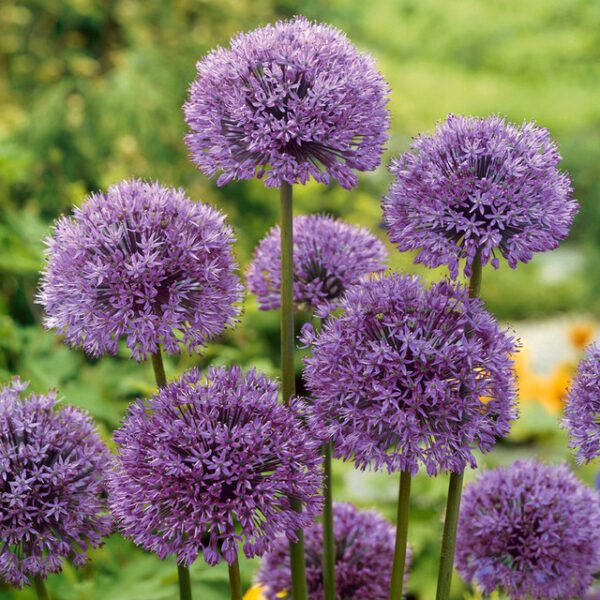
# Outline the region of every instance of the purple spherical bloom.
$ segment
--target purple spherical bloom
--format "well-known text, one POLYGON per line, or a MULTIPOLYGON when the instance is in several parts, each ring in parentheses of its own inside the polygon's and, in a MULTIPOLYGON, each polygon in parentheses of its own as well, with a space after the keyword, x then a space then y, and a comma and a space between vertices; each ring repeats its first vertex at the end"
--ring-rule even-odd
POLYGON ((210 369, 205 378, 194 368, 157 393, 147 405, 140 400, 131 407, 128 416, 113 438, 119 447, 117 467, 110 481, 112 510, 124 534, 140 545, 164 558, 169 554, 176 554, 179 563, 189 566, 201 550, 207 563, 216 565, 222 556, 230 565, 237 558, 239 541, 247 557, 264 554, 278 535, 283 534, 294 541, 298 529, 308 525, 321 509, 320 487, 322 482, 318 444, 311 438, 300 420, 301 404, 288 407, 278 403, 278 384, 253 370, 244 373, 238 367, 210 369), (290 499, 297 499, 304 509, 301 513, 294 511, 290 499))
POLYGON ((57 392, 40 395, 21 396, 27 385, 15 380, 0 389, 0 580, 17 587, 29 584, 34 577, 45 578, 49 573, 61 571, 63 557, 72 560, 74 565, 80 566, 86 562, 88 549, 101 546, 103 537, 111 532, 111 522, 104 499, 106 492, 105 478, 111 459, 109 452, 98 436, 91 418, 77 409, 67 406, 57 409, 57 392))
MULTIPOLYGON (((353 226, 326 215, 298 216, 294 220, 294 302, 298 305, 315 309, 336 305, 347 288, 361 280, 367 274, 384 270, 387 253, 386 246, 365 228, 353 226)), ((248 288, 257 296, 261 310, 276 309, 280 307, 281 264, 280 255, 280 226, 274 226, 258 245, 248 272, 248 288)))
POLYGON ((528 123, 518 127, 498 117, 478 118, 451 115, 437 129, 433 135, 421 135, 414 141, 411 149, 390 165, 395 179, 384 201, 384 218, 391 239, 402 251, 421 250, 415 260, 431 267, 448 265, 452 276, 457 277, 460 259, 466 259, 465 272, 469 276, 474 258, 479 254, 484 265, 491 259, 493 267, 498 267, 497 250, 514 269, 519 261, 528 262, 534 253, 554 249, 567 235, 579 205, 571 198, 572 188, 569 177, 558 169, 560 155, 547 130, 528 123))
POLYGON ((378 167, 389 124, 389 115, 386 107, 389 89, 370 55, 359 53, 342 32, 333 27, 309 22, 304 16, 290 20, 277 22, 233 38, 230 47, 216 49, 197 64, 197 77, 190 87, 188 100, 184 107, 186 121, 191 130, 186 139, 193 161, 208 177, 222 171, 217 183, 223 185, 235 179, 249 179, 266 175, 265 184, 270 187, 278 187, 283 183, 305 183, 311 178, 327 184, 332 178, 349 190, 358 183, 354 170, 369 171, 378 167))
POLYGON ((551 466, 531 461, 517 461, 511 466, 486 472, 465 489, 460 513, 456 552, 457 569, 466 580, 476 582, 486 595, 499 588, 513 600, 544 600, 581 598, 593 581, 593 575, 600 567, 600 495, 577 480, 566 466, 551 466))
MULTIPOLYGON (((395 542, 395 528, 380 515, 373 511, 359 511, 353 505, 344 503, 334 503, 333 507, 336 586, 336 596, 341 600, 348 598, 359 598, 363 600, 381 600, 388 597, 390 585, 395 542)), ((289 547, 285 538, 278 538, 273 548, 264 558, 257 578, 260 585, 265 588, 264 594, 268 600, 275 600, 281 597, 280 593, 291 590, 291 577, 289 547)), ((322 563, 323 541, 322 524, 313 522, 305 531, 305 549, 308 596, 309 600, 322 600, 324 596, 322 563)), ((411 555, 408 549, 406 561, 405 586, 408 576, 408 571, 411 555)))
POLYGON ((318 336, 307 327, 302 340, 312 346, 313 357, 307 359, 304 373, 307 386, 312 395, 311 419, 328 429, 334 443, 335 456, 353 460, 358 467, 387 467, 388 471, 406 470, 414 474, 422 463, 430 475, 441 471, 462 471, 467 465, 476 466, 473 448, 489 452, 498 437, 506 436, 516 415, 514 371, 511 355, 516 349, 516 342, 506 331, 502 331, 479 299, 470 299, 466 288, 441 281, 427 289, 417 277, 393 274, 362 283, 350 289, 341 301, 342 315, 328 318, 318 336))
POLYGON ((200 349, 208 339, 220 334, 226 326, 234 323, 239 310, 236 304, 242 295, 231 247, 234 240, 231 228, 224 223, 224 215, 208 205, 190 201, 183 191, 131 179, 111 187, 106 194, 92 194, 82 207, 75 209, 74 216, 59 218, 53 235, 47 241, 47 264, 43 273, 39 301, 46 310, 46 327, 58 330, 70 345, 79 345, 92 356, 117 353, 119 340, 123 337, 134 358, 142 360, 162 347, 169 353, 177 352, 181 343, 191 352, 200 349))
POLYGON ((579 462, 589 462, 600 455, 600 350, 597 346, 593 345, 586 350, 586 355, 579 365, 569 390, 566 405, 564 422, 570 432, 570 447, 575 448, 579 462))

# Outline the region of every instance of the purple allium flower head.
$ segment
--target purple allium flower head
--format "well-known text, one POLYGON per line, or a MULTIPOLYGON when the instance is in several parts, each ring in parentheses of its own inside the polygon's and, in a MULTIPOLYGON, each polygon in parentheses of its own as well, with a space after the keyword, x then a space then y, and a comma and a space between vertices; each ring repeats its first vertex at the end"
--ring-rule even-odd
POLYGON ((576 449, 577 458, 579 462, 589 462, 596 458, 600 455, 600 349, 595 344, 586 349, 586 355, 579 365, 569 390, 566 405, 564 422, 570 433, 570 446, 576 449))
POLYGON ((43 273, 39 301, 45 307, 47 327, 57 329, 71 346, 80 345, 91 355, 117 354, 119 338, 124 338, 135 359, 142 360, 161 346, 169 353, 177 352, 182 342, 190 352, 199 350, 208 339, 220 334, 226 326, 234 323, 239 310, 235 303, 241 299, 242 291, 236 274, 231 245, 234 240, 231 228, 224 223, 224 215, 209 205, 190 201, 183 191, 137 180, 128 180, 111 187, 106 194, 92 194, 80 209, 76 207, 73 218, 63 217, 58 220, 54 233, 47 241, 47 264, 43 273))
POLYGON ((500 588, 513 600, 544 600, 581 598, 593 581, 593 575, 600 567, 600 495, 577 480, 566 466, 552 466, 530 461, 517 461, 513 465, 482 473, 478 480, 465 488, 460 515, 456 552, 457 569, 466 580, 476 582, 486 595, 500 588))
POLYGON ((370 56, 358 52, 342 32, 333 27, 309 22, 304 16, 278 22, 232 38, 230 49, 217 48, 197 64, 197 77, 191 86, 184 110, 187 123, 192 132, 185 137, 193 160, 208 177, 222 171, 217 183, 222 186, 235 179, 249 179, 266 175, 265 184, 270 187, 278 187, 283 183, 305 183, 311 178, 327 184, 332 178, 349 190, 358 183, 354 170, 369 171, 378 167, 389 124, 389 115, 386 107, 389 89, 370 56))
MULTIPOLYGON (((361 511, 352 505, 345 503, 334 503, 333 508, 334 532, 334 540, 336 551, 336 590, 338 599, 353 598, 364 600, 380 600, 388 597, 390 585, 395 542, 395 528, 380 515, 373 511, 361 511)), ((276 541, 273 548, 264 558, 257 578, 259 583, 266 588, 265 595, 268 600, 276 600, 281 592, 291 590, 291 577, 289 547, 285 538, 280 537, 276 541)), ((324 596, 323 585, 322 558, 323 543, 322 524, 313 522, 305 531, 305 549, 308 596, 309 600, 322 600, 324 596)), ((407 579, 411 555, 408 548, 406 561, 405 584, 407 579)))
POLYGON ((105 479, 111 460, 108 450, 98 436, 90 417, 76 408, 65 406, 58 409, 56 392, 40 395, 20 396, 27 386, 15 378, 10 384, 0 388, 0 541, 0 579, 18 588, 31 583, 31 579, 38 576, 44 578, 50 573, 61 571, 63 558, 68 558, 78 567, 86 562, 88 549, 101 545, 103 537, 109 534, 112 528, 104 498, 106 491, 105 479))
POLYGON ((196 369, 189 370, 180 378, 157 392, 147 405, 142 400, 132 405, 128 416, 113 438, 119 447, 117 466, 110 480, 111 508, 124 534, 162 558, 175 553, 179 563, 189 566, 201 550, 207 563, 216 565, 222 556, 230 565, 237 558, 239 541, 247 557, 264 555, 279 533, 295 540, 295 532, 309 524, 321 508, 320 488, 322 481, 318 444, 308 433, 300 420, 301 403, 289 407, 278 403, 278 384, 253 370, 244 373, 238 367, 210 369, 204 379, 196 369), (297 498, 304 510, 300 514, 290 506, 290 498, 297 498))
POLYGON ((407 470, 414 474, 422 463, 430 475, 440 470, 460 472, 468 465, 477 466, 472 450, 490 451, 497 438, 508 434, 511 420, 516 417, 514 376, 511 355, 516 349, 516 342, 506 331, 502 331, 479 299, 470 299, 466 288, 445 281, 426 288, 417 277, 391 274, 351 287, 341 302, 342 313, 336 317, 329 317, 318 335, 305 326, 303 341, 312 346, 313 356, 306 359, 304 376, 312 396, 311 419, 327 429, 333 440, 335 456, 353 460, 360 469, 372 465, 377 469, 387 467, 388 471, 407 470))
MULTIPOLYGON (((346 289, 359 281, 367 274, 384 270, 387 253, 386 246, 365 228, 354 226, 326 215, 296 216, 294 223, 294 302, 299 305, 318 309, 328 305, 335 306, 346 289)), ((281 264, 280 257, 280 226, 274 226, 258 245, 248 272, 248 288, 257 296, 261 310, 276 309, 280 307, 281 264)))
POLYGON ((437 129, 433 135, 421 135, 414 141, 411 149, 390 165, 395 179, 383 204, 385 222, 391 239, 401 251, 420 250, 415 260, 431 267, 448 265, 452 276, 457 277, 460 259, 466 259, 465 273, 470 276, 472 263, 478 252, 484 265, 490 260, 494 267, 498 266, 497 250, 514 269, 519 261, 528 262, 534 253, 554 249, 567 235, 579 205, 571 198, 572 188, 569 177, 558 169, 560 155, 547 130, 528 123, 518 127, 498 117, 478 118, 451 115, 437 129))

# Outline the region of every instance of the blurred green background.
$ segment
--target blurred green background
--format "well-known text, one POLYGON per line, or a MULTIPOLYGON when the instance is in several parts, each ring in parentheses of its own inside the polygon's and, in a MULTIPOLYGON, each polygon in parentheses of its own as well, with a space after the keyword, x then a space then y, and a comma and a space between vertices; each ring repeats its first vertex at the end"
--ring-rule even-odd
MULTIPOLYGON (((238 183, 219 189, 191 166, 183 141, 185 129, 181 109, 196 61, 214 45, 226 45, 231 34, 299 13, 340 26, 361 49, 373 52, 391 86, 392 132, 384 162, 405 149, 417 132, 431 129, 450 112, 483 115, 498 113, 516 122, 533 119, 550 129, 562 148, 563 166, 572 174, 581 209, 570 237, 560 249, 512 272, 504 263, 497 272, 486 268, 482 294, 499 319, 511 322, 524 340, 524 352, 518 359, 523 415, 510 438, 481 463, 491 466, 525 456, 570 460, 558 421, 564 389, 584 345, 594 337, 600 308, 600 115, 600 2, 596 0, 393 0, 306 2, 266 0, 28 0, 21 2, 3 0, 0 11, 0 375, 2 382, 18 372, 36 391, 58 386, 66 402, 86 408, 94 415, 107 439, 131 400, 154 391, 151 369, 122 357, 94 361, 64 346, 59 338, 42 330, 40 308, 33 304, 44 244, 53 220, 93 192, 132 175, 186 188, 192 198, 214 203, 226 211, 238 234, 237 253, 243 269, 255 244, 278 218, 278 194, 257 182, 238 183)), ((53 599, 167 600, 177 598, 174 561, 161 562, 114 535, 85 568, 76 571, 67 564, 63 573, 49 579, 53 599)), ((259 312, 249 297, 241 326, 211 346, 203 357, 173 357, 166 362, 170 377, 193 364, 238 363, 277 374, 278 314, 259 312)), ((433 598, 446 480, 419 476, 415 482, 410 537, 415 556, 410 582, 410 598, 433 598)), ((379 201, 391 180, 384 166, 361 177, 361 186, 349 194, 340 188, 309 185, 296 191, 298 213, 325 211, 373 228, 384 239, 379 201)), ((336 465, 336 496, 374 507, 393 518, 397 479, 381 474, 358 474, 348 465, 336 465)), ((222 568, 209 569, 198 562, 193 569, 195 598, 213 600, 228 597, 226 573, 222 568)), ((394 268, 424 273, 412 265, 412 257, 390 249, 394 268)), ((454 593, 456 599, 478 597, 456 577, 454 593)), ((0 598, 31 599, 30 591, 13 592, 0 584, 0 598)), ((250 586, 255 563, 243 562, 244 585, 250 586)), ((593 485, 593 467, 578 472, 593 485)), ((442 278, 443 270, 426 276, 442 278)))

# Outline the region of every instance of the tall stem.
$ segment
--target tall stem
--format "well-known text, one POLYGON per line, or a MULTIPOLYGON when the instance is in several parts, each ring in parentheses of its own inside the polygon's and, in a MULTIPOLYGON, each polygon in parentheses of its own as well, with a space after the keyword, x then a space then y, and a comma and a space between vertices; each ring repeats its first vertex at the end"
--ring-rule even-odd
POLYGON ((39 576, 35 576, 32 581, 34 589, 35 589, 38 600, 50 600, 50 597, 46 587, 43 579, 39 576))
POLYGON ((332 442, 330 441, 323 446, 324 463, 323 467, 324 471, 324 498, 323 521, 323 572, 325 600, 336 600, 335 556, 334 527, 333 523, 332 490, 332 442))
POLYGON ((156 353, 152 355, 152 364, 154 371, 156 381, 158 388, 162 388, 167 385, 167 381, 163 362, 162 355, 159 348, 156 353))
MULTIPOLYGON (((436 600, 448 600, 450 596, 451 584, 454 564, 455 549, 464 473, 450 473, 445 520, 441 548, 436 600)), ((482 274, 482 268, 481 259, 479 253, 475 256, 472 266, 472 272, 469 283, 469 294, 470 298, 478 297, 480 293, 482 274)))
POLYGON ((231 595, 231 600, 242 600, 242 592, 240 574, 239 563, 236 557, 236 561, 228 567, 229 571, 229 576, 231 595))
POLYGON ((397 508, 396 533, 396 538, 389 598, 391 600, 401 600, 403 597, 403 589, 407 544, 408 528, 409 506, 410 493, 412 478, 410 472, 406 471, 401 471, 400 477, 399 492, 397 508))
MULTIPOLYGON (((178 565, 178 574, 179 592, 180 600, 192 600, 191 582, 189 570, 186 566, 178 565)), ((164 388, 167 384, 165 369, 160 348, 153 354, 151 358, 156 381, 158 388, 164 388)))
POLYGON ((178 565, 178 576, 179 590, 180 600, 192 600, 192 596, 191 583, 190 573, 188 568, 182 565, 178 565))
POLYGON ((436 600, 448 600, 450 596, 451 583, 454 564, 454 560, 456 537, 462 490, 463 478, 464 472, 450 474, 449 486, 443 535, 441 549, 436 600))
MULTIPOLYGON (((288 404, 291 398, 295 393, 295 377, 294 354, 295 349, 294 336, 293 279, 293 206, 292 185, 283 182, 280 189, 280 220, 281 242, 280 256, 281 260, 281 374, 283 398, 284 403, 288 404)), ((297 532, 298 542, 290 542, 290 555, 292 579, 292 594, 293 600, 307 600, 307 589, 305 569, 304 540, 302 529, 297 532)), ((301 511, 301 505, 297 499, 291 498, 290 502, 294 510, 301 511)))

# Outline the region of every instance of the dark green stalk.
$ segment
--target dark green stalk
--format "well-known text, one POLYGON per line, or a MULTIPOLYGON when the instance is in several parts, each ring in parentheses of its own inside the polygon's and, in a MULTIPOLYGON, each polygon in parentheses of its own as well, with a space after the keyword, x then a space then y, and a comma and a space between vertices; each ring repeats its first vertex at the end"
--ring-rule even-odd
POLYGON ((41 577, 37 576, 33 578, 33 586, 36 592, 38 600, 50 600, 50 597, 46 587, 44 581, 41 577))
POLYGON ((179 592, 180 600, 192 600, 192 595, 190 573, 188 568, 182 565, 178 565, 178 574, 179 592))
MULTIPOLYGON (((281 219, 280 223, 281 235, 281 372, 283 402, 287 404, 295 393, 295 377, 294 354, 295 349, 294 332, 293 281, 293 208, 292 185, 283 182, 280 189, 281 219)), ((290 553, 292 580, 292 600, 307 600, 307 589, 305 569, 304 539, 302 530, 297 530, 298 542, 290 542, 290 553)), ((291 498, 290 502, 293 509, 301 512, 302 508, 297 499, 291 498)))
MULTIPOLYGON (((451 584, 454 565, 456 538, 462 491, 464 472, 450 474, 445 520, 441 548, 436 600, 448 600, 450 596, 451 584)), ((469 283, 469 296, 473 298, 478 297, 480 293, 482 274, 481 256, 477 254, 474 259, 472 266, 472 273, 469 283)))
POLYGON ((242 592, 240 574, 239 563, 236 557, 236 561, 228 567, 229 571, 229 576, 231 595, 231 600, 242 600, 242 592))
POLYGON ((158 388, 162 388, 167 385, 167 381, 164 366, 160 349, 156 353, 152 355, 152 364, 154 371, 156 381, 158 388))
POLYGON ((412 478, 410 472, 401 470, 399 488, 399 493, 397 507, 396 532, 396 538, 391 581, 389 599, 392 600, 401 600, 403 597, 403 589, 407 544, 408 528, 409 506, 410 493, 412 478))
POLYGON ((323 571, 325 600, 336 600, 335 556, 332 497, 332 442, 330 441, 323 446, 324 464, 323 463, 324 474, 324 487, 323 491, 324 497, 323 522, 323 571))
MULTIPOLYGON (((182 565, 178 565, 178 572, 179 592, 180 600, 192 600, 191 583, 189 569, 182 565)), ((159 347, 156 353, 152 355, 152 364, 158 388, 163 388, 167 385, 167 381, 161 352, 159 347)))

